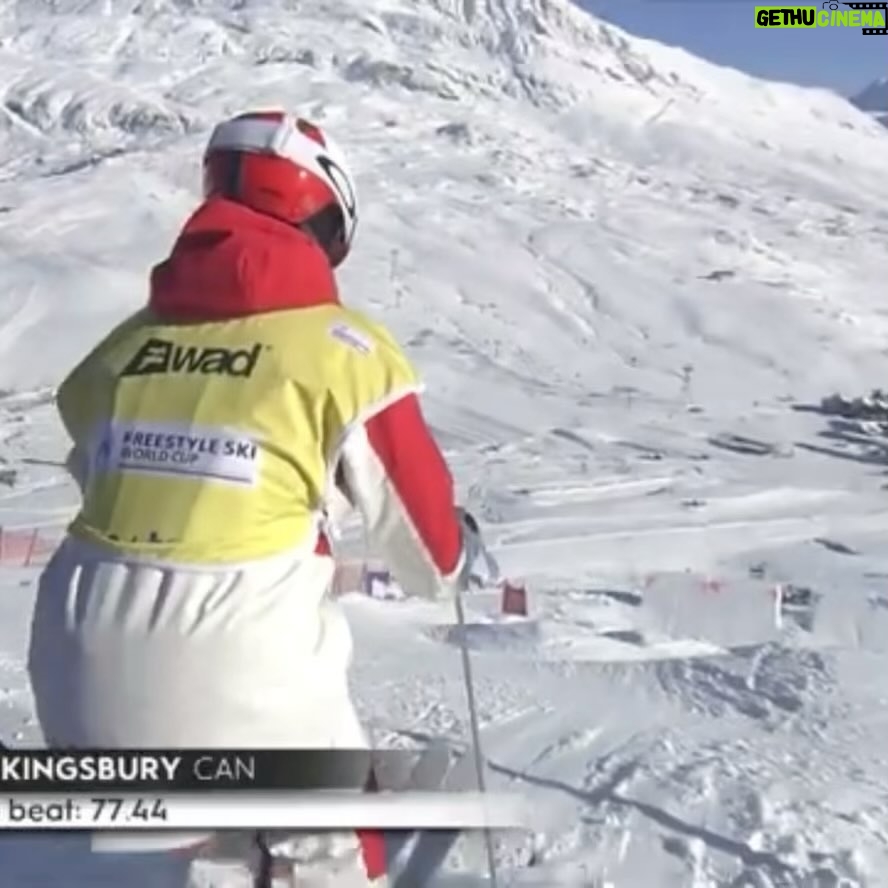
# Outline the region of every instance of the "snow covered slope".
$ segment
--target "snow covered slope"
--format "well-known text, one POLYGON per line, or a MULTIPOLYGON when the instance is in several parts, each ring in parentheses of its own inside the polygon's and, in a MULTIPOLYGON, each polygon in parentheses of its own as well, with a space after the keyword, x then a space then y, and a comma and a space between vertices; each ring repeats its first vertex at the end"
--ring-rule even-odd
MULTIPOLYGON (((886 373, 888 217, 885 128, 831 93, 764 83, 621 32, 557 0, 0 0, 0 525, 60 527, 76 505, 75 494, 56 465, 66 447, 47 398, 60 376, 109 325, 143 301, 148 266, 163 257, 198 192, 200 149, 218 116, 258 105, 287 105, 329 126, 349 150, 359 176, 364 213, 354 255, 341 275, 346 298, 390 323, 428 379, 428 407, 468 504, 481 514, 505 571, 534 590, 531 624, 503 624, 489 595, 474 602, 471 627, 491 784, 531 793, 538 816, 533 836, 504 836, 500 853, 506 884, 766 888, 888 885, 883 614, 886 445, 869 425, 803 408, 837 389, 856 395, 880 384, 886 373), (774 583, 812 587, 818 606, 774 622, 774 583)), ((448 609, 356 598, 348 602, 357 636, 356 691, 379 742, 404 742, 425 733, 467 737, 454 630, 448 609)), ((23 663, 34 569, 0 572, 0 725, 14 742, 36 742, 23 663)), ((2 885, 100 885, 74 840, 35 855, 30 842, 6 841, 2 885)))

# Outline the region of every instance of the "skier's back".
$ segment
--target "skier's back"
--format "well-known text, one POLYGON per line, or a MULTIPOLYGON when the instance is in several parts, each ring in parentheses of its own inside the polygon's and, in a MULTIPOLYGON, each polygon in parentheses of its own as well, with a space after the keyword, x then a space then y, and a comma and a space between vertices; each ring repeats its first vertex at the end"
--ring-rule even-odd
POLYGON ((367 745, 346 688, 352 636, 337 606, 326 598, 334 568, 324 522, 335 491, 360 510, 370 537, 410 593, 434 597, 460 586, 473 553, 473 540, 454 504, 451 476, 421 416, 416 373, 385 329, 340 304, 332 271, 348 254, 357 217, 354 184, 340 153, 313 125, 275 113, 242 115, 216 127, 205 157, 205 200, 186 224, 169 258, 152 271, 150 303, 111 332, 72 372, 59 389, 58 408, 73 444, 68 464, 83 493, 82 508, 41 579, 33 623, 29 666, 39 720, 48 745, 79 747, 357 747, 367 745))

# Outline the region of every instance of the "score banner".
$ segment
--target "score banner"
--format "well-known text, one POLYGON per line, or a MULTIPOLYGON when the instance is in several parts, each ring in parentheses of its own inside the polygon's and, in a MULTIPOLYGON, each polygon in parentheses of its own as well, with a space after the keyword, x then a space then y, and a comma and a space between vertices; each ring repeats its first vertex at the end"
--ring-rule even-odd
POLYGON ((296 830, 517 828, 528 822, 517 797, 465 792, 367 791, 372 771, 416 758, 410 750, 297 750, 275 749, 231 750, 0 750, 0 755, 0 829, 139 830, 291 829, 296 830))
POLYGON ((526 814, 516 797, 476 793, 424 792, 361 793, 353 791, 260 792, 171 794, 164 796, 130 794, 110 795, 69 794, 0 796, 0 830, 174 830, 279 829, 303 831, 374 829, 387 830, 425 830, 504 829, 518 828, 527 824, 526 814))

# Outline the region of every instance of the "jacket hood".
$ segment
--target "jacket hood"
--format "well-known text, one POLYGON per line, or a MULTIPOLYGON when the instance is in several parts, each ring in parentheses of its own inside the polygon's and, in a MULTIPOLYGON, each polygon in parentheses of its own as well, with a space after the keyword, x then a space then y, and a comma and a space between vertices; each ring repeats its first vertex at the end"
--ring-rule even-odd
POLYGON ((266 312, 338 303, 338 291, 331 267, 324 252, 308 235, 289 225, 228 200, 212 197, 202 204, 185 223, 168 258, 154 267, 151 272, 149 306, 161 320, 201 322, 238 318, 266 312))

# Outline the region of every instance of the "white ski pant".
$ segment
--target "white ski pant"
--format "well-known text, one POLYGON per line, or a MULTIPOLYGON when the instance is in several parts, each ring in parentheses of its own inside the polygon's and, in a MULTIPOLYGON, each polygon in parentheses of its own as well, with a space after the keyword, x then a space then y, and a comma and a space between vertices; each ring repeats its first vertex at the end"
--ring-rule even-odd
MULTIPOLYGON (((352 656, 351 632, 338 604, 325 597, 334 572, 333 558, 315 555, 289 555, 228 569, 210 570, 112 560, 89 545, 70 538, 61 545, 40 578, 30 640, 29 668, 37 715, 48 747, 216 747, 365 748, 366 740, 350 698, 346 675, 352 656)), ((203 838, 195 835, 122 836, 113 832, 93 846, 113 850, 183 846, 203 838)))

